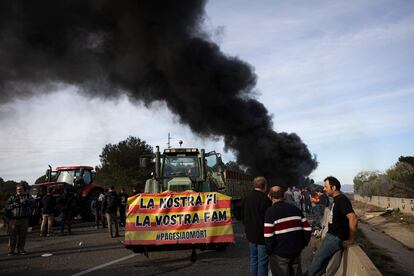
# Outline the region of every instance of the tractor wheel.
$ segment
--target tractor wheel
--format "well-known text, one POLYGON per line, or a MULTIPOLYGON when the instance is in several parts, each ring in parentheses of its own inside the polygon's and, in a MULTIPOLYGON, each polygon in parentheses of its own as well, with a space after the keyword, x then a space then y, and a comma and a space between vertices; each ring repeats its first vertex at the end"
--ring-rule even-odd
POLYGON ((81 215, 83 220, 86 221, 92 221, 95 219, 96 213, 96 202, 101 192, 100 189, 96 189, 96 188, 90 192, 87 197, 85 202, 85 206, 86 208, 81 215))

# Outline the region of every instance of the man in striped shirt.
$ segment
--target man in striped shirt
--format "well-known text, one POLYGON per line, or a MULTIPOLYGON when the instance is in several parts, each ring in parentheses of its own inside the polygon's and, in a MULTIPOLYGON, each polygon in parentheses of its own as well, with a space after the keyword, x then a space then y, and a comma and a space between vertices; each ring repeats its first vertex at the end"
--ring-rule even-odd
POLYGON ((301 260, 300 256, 303 249, 309 242, 311 235, 311 227, 302 213, 296 206, 289 204, 284 201, 284 190, 278 186, 273 186, 270 190, 269 194, 273 205, 266 212, 265 218, 264 233, 266 249, 269 256, 270 267, 273 275, 302 275, 301 266, 301 260))

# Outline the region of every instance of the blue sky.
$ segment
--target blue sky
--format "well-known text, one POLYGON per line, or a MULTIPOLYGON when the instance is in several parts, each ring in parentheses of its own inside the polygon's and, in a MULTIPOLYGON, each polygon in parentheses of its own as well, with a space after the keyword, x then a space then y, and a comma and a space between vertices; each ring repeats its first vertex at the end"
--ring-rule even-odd
MULTIPOLYGON (((403 1, 210 1, 207 5, 204 26, 224 52, 230 56, 236 56, 252 65, 258 77, 255 97, 263 102, 273 116, 275 131, 297 132, 309 148, 318 157, 319 167, 311 176, 318 182, 328 175, 335 175, 344 183, 351 183, 354 176, 361 170, 384 170, 394 164, 399 155, 414 155, 414 79, 414 2, 409 0, 403 1)), ((187 146, 198 146, 223 152, 221 139, 202 139, 192 135, 188 128, 179 124, 177 118, 166 109, 164 103, 154 103, 149 110, 140 104, 131 104, 126 97, 113 101, 84 98, 77 93, 76 87, 62 87, 62 89, 35 98, 14 101, 0 107, 0 178, 33 181, 44 172, 48 163, 54 166, 70 164, 98 165, 101 149, 108 143, 116 143, 130 135, 138 136, 152 145, 165 146, 168 131, 174 138, 173 143, 182 138, 187 146)), ((224 159, 231 160, 233 155, 228 151, 224 159)))

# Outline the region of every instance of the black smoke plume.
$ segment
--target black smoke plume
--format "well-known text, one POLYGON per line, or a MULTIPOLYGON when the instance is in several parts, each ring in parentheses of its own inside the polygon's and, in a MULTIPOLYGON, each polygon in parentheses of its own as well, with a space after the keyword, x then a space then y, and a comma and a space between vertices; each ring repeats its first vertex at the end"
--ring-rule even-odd
POLYGON ((284 185, 296 184, 305 176, 309 175, 317 166, 316 158, 311 155, 306 146, 296 134, 280 133, 273 131, 271 117, 263 104, 254 99, 253 92, 256 82, 256 77, 251 66, 235 57, 226 56, 202 29, 205 2, 193 0, 183 1, 145 1, 41 0, 37 1, 3 0, 0 4, 0 104, 16 98, 36 95, 55 85, 65 84, 78 86, 87 96, 113 98, 126 93, 131 100, 140 100, 148 104, 154 101, 164 101, 172 112, 178 115, 182 123, 189 126, 193 132, 201 136, 223 136, 227 148, 234 152, 239 163, 246 166, 255 174, 261 174, 284 185))

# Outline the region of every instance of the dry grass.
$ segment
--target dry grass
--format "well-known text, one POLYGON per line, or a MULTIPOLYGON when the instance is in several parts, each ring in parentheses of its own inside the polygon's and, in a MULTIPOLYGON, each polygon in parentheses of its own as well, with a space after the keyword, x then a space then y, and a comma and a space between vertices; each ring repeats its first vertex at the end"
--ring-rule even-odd
MULTIPOLYGON (((353 208, 355 209, 356 213, 363 212, 361 213, 372 212, 377 212, 381 211, 385 213, 381 215, 381 216, 385 218, 387 222, 398 223, 400 223, 405 227, 409 229, 414 232, 414 216, 409 215, 401 212, 399 210, 395 210, 391 212, 387 213, 384 212, 387 211, 383 208, 357 201, 352 201, 353 208)), ((362 214, 357 214, 360 215, 362 214)))
POLYGON ((383 214, 382 216, 386 218, 388 223, 389 222, 400 223, 409 229, 414 232, 414 216, 409 215, 402 213, 398 210, 399 211, 395 211, 388 213, 383 214))
POLYGON ((352 205, 354 209, 363 211, 364 212, 371 212, 384 211, 384 208, 378 207, 373 205, 367 204, 363 202, 357 201, 352 201, 352 205))

